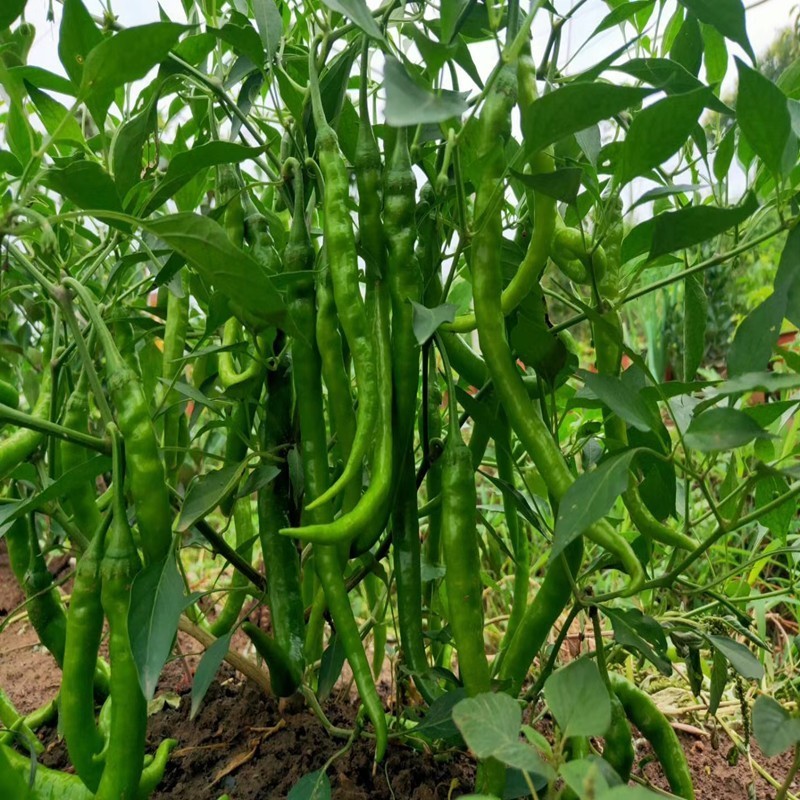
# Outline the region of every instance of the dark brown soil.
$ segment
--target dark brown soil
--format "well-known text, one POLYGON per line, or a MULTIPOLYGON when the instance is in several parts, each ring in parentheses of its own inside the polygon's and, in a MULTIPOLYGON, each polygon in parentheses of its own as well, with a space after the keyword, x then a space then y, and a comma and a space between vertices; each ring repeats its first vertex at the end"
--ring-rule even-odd
MULTIPOLYGON (((309 709, 293 709, 268 698, 226 667, 210 689, 196 719, 189 721, 191 674, 196 665, 198 645, 181 637, 181 648, 191 657, 169 663, 161 679, 159 694, 179 703, 176 709, 167 704, 150 718, 147 745, 152 749, 167 736, 179 740, 155 800, 215 800, 226 792, 234 800, 270 800, 284 797, 301 777, 322 767, 347 741, 329 735, 309 709)), ((360 739, 328 769, 334 800, 444 800, 470 792, 474 777, 474 764, 467 755, 455 751, 433 755, 393 741, 383 764, 373 772, 373 745, 370 739, 360 739)), ((732 744, 723 733, 715 748, 709 735, 698 729, 696 734, 680 733, 693 775, 698 800, 772 800, 776 791, 758 774, 744 754, 733 766, 726 760, 732 744)), ((23 714, 51 700, 57 689, 61 674, 51 657, 36 645, 36 637, 23 620, 7 626, 0 634, 0 683, 23 714)), ((325 706, 325 713, 334 726, 350 729, 354 725, 355 707, 346 687, 325 706)), ((22 599, 0 548, 0 622, 22 599)), ((61 769, 67 766, 66 750, 53 727, 40 731, 47 750, 42 759, 43 764, 61 769)), ((666 789, 662 773, 643 742, 638 742, 636 776, 666 789)), ((789 756, 767 759, 753 746, 750 758, 780 782, 789 769, 789 756)), ((800 791, 800 780, 792 788, 800 791)))

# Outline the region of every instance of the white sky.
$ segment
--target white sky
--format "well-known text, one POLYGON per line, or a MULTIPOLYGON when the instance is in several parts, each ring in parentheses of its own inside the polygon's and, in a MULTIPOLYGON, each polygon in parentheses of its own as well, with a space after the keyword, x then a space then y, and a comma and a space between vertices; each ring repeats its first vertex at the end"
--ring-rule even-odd
MULTIPOLYGON (((747 13, 749 36, 754 49, 758 55, 770 44, 777 30, 792 23, 799 0, 746 0, 746 4, 756 6, 747 13)), ((46 19, 48 0, 28 0, 25 17, 38 29, 29 62, 63 74, 56 50, 58 27, 61 5, 53 0, 56 21, 50 24, 46 19)), ((601 0, 590 0, 576 15, 578 22, 567 34, 571 39, 562 43, 562 55, 568 54, 570 43, 574 48, 592 31, 608 11, 608 6, 601 0)), ((112 0, 112 7, 122 25, 128 26, 159 20, 159 0, 112 0)), ((618 46, 622 39, 618 28, 600 34, 582 54, 577 64, 589 65, 618 46)), ((183 20, 184 16, 180 0, 161 0, 161 6, 172 19, 183 20)), ((483 59, 479 57, 480 48, 476 48, 475 58, 481 72, 487 72, 493 62, 492 48, 486 50, 488 66, 484 69, 483 59)), ((103 3, 99 0, 83 0, 91 13, 102 14, 103 3)), ((555 0, 556 7, 562 12, 570 7, 576 0, 555 0)), ((729 43, 729 49, 737 53, 739 48, 729 43)), ((545 14, 540 15, 541 22, 545 22, 545 14)))

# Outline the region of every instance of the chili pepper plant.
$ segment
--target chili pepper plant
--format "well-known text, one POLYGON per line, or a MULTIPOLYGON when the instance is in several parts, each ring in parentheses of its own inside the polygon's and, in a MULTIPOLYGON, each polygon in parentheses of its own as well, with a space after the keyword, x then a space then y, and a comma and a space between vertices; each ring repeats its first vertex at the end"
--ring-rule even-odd
MULTIPOLYGON (((692 694, 707 721, 735 694, 747 739, 751 703, 760 692, 754 730, 768 753, 798 746, 797 720, 789 713, 795 644, 771 641, 765 610, 796 620, 799 352, 777 345, 782 329, 800 325, 798 62, 773 81, 760 72, 741 0, 403 2, 245 0, 152 5, 152 21, 133 27, 81 0, 50 4, 47 26, 59 63, 32 58, 38 0, 6 0, 0 9, 0 240, 4 267, 0 276, 0 536, 26 600, 12 617, 24 616, 63 672, 57 701, 25 718, 1 694, 0 793, 4 798, 146 798, 157 787, 176 741, 163 741, 152 758, 144 752, 147 708, 180 629, 204 646, 189 700, 194 716, 224 659, 266 692, 306 705, 320 716, 319 737, 333 735, 318 698, 348 664, 363 712, 348 741, 367 736, 380 763, 390 742, 468 749, 478 761, 474 791, 482 796, 556 798, 655 797, 634 783, 632 725, 649 741, 674 796, 695 797, 682 744, 642 681, 656 675, 692 694), (766 299, 750 309, 728 343, 724 370, 706 363, 707 271, 729 269, 761 247, 781 252, 766 299), (666 288, 681 307, 679 382, 653 373, 654 355, 628 324, 631 303, 666 288), (37 764, 37 727, 56 714, 73 770, 59 773, 37 764), (74 557, 72 588, 57 586, 47 565, 57 552, 74 557), (575 630, 586 630, 577 654, 562 646, 575 630), (391 697, 376 688, 389 675, 391 697)), ((323 769, 293 796, 322 796, 330 789, 323 769)), ((786 796, 796 765, 776 782, 786 796)))

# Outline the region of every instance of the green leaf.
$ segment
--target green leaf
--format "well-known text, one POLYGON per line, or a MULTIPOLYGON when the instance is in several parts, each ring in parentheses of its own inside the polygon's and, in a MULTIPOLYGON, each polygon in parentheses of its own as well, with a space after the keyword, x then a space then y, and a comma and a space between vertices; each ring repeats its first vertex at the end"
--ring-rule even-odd
POLYGON ((170 552, 163 560, 148 565, 136 577, 132 586, 128 622, 132 653, 135 662, 142 691, 147 701, 152 700, 161 671, 169 655, 177 632, 179 619, 187 601, 183 581, 179 573, 174 552, 170 552))
POLYGON ((7 28, 21 15, 26 6, 27 0, 4 0, 1 8, 0 6, 0 30, 7 28))
POLYGON ((743 446, 756 439, 767 439, 771 436, 749 416, 743 412, 733 408, 712 408, 693 418, 687 429, 684 440, 687 447, 704 452, 711 452, 734 449, 743 446))
POLYGON ((702 24, 701 28, 704 46, 704 60, 706 72, 706 80, 710 86, 720 85, 725 77, 728 67, 728 50, 724 37, 713 26, 702 24))
POLYGON ((709 240, 748 219, 759 207, 759 203, 754 193, 749 193, 740 205, 732 208, 721 208, 703 205, 690 207, 657 215, 654 220, 647 220, 653 223, 653 232, 649 255, 650 260, 709 240))
POLYGON ((526 152, 537 151, 568 136, 579 132, 613 116, 626 109, 638 105, 652 92, 648 89, 594 82, 578 82, 560 88, 535 100, 532 104, 523 133, 526 152))
POLYGON ((604 736, 611 722, 611 703, 607 688, 594 661, 581 657, 553 673, 544 684, 544 697, 558 724, 562 737, 567 738, 574 736, 604 736))
POLYGON ((14 78, 24 80, 39 89, 51 91, 73 97, 76 95, 76 88, 70 80, 40 67, 29 65, 22 65, 8 69, 8 73, 14 78))
POLYGON ((466 698, 466 690, 461 687, 450 691, 435 699, 422 720, 414 729, 415 734, 423 734, 431 740, 443 739, 447 740, 460 735, 453 720, 453 708, 459 703, 466 698))
POLYGON ((450 44, 462 25, 469 10, 474 3, 474 0, 442 0, 440 7, 441 25, 441 42, 446 45, 450 44))
POLYGON ((654 5, 654 0, 631 0, 633 1, 623 3, 610 11, 597 26, 589 38, 591 38, 604 31, 620 25, 629 20, 639 12, 654 5))
POLYGON ((654 424, 657 420, 654 413, 639 393, 633 390, 627 381, 616 376, 594 373, 584 370, 578 370, 578 377, 584 381, 587 388, 613 412, 631 425, 642 431, 652 430, 654 424))
POLYGON ((709 635, 708 639, 715 649, 723 654, 737 673, 746 679, 760 681, 764 676, 764 668, 761 663, 745 645, 728 637, 717 635, 709 635))
POLYGON ((754 704, 752 713, 753 733, 760 748, 767 757, 775 757, 800 743, 800 719, 791 716, 776 700, 766 695, 759 695, 754 704))
POLYGON ((365 0, 323 0, 324 4, 334 11, 340 13, 351 20, 365 33, 372 38, 383 41, 384 38, 372 14, 369 9, 365 0))
POLYGON ((710 680, 709 703, 708 710, 709 716, 715 716, 722 698, 728 679, 728 662, 724 655, 715 649, 712 649, 712 666, 710 680))
POLYGON ((671 95, 644 109, 634 117, 624 141, 620 169, 620 180, 623 185, 636 177, 644 175, 651 169, 663 163, 686 144, 706 104, 710 91, 705 87, 683 94, 671 95))
POLYGON ((690 74, 697 76, 702 62, 702 37, 698 20, 693 14, 688 14, 676 36, 669 51, 669 58, 682 65, 690 74))
POLYGON ((123 200, 131 189, 139 183, 142 173, 142 160, 145 142, 154 131, 157 123, 157 104, 158 94, 154 94, 153 98, 140 113, 124 122, 118 129, 112 143, 112 162, 115 181, 119 195, 123 200))
MULTIPOLYGON (((759 517, 759 522, 770 530, 773 535, 781 539, 785 539, 796 512, 795 504, 787 501, 778 507, 766 512, 759 517)), ((758 481, 755 488, 755 509, 758 510, 767 504, 777 500, 788 492, 789 488, 785 478, 775 475, 766 475, 758 481)))
POLYGON ((250 24, 244 25, 239 25, 228 23, 221 28, 216 28, 209 26, 207 30, 211 32, 221 40, 231 45, 236 52, 247 57, 257 66, 261 66, 264 60, 264 45, 261 36, 250 24))
POLYGON ((754 62, 755 56, 748 38, 746 26, 745 10, 742 0, 678 0, 681 4, 695 15, 702 22, 712 25, 726 38, 739 44, 754 62))
MULTIPOLYGON (((273 59, 279 47, 283 32, 283 20, 274 0, 253 0, 253 8, 256 25, 269 61, 273 59)), ((255 65, 261 67, 261 60, 257 60, 255 65)))
POLYGON ((674 184, 672 185, 662 186, 649 190, 632 203, 631 208, 666 197, 693 193, 703 189, 703 184, 674 184))
POLYGON ((265 147, 251 147, 233 142, 214 140, 176 154, 170 161, 165 174, 153 191, 148 201, 145 216, 160 206, 202 170, 222 164, 235 164, 254 159, 264 153, 265 147))
POLYGON ((638 451, 630 450, 603 461, 595 470, 582 474, 568 489, 561 501, 556 522, 554 538, 550 556, 551 560, 559 556, 567 545, 583 533, 586 528, 605 516, 628 485, 628 474, 631 463, 638 451))
POLYGON ((85 139, 78 123, 68 109, 44 92, 25 80, 24 85, 48 133, 53 136, 55 141, 68 141, 81 146, 85 146, 85 139))
POLYGON ((611 620, 615 640, 624 647, 634 650, 653 663, 663 675, 668 676, 672 674, 672 666, 667 654, 667 641, 662 628, 653 618, 645 615, 637 609, 617 609, 603 605, 602 610, 611 620))
POLYGON ((324 769, 321 769, 303 776, 292 788, 287 795, 287 800, 331 800, 331 787, 329 779, 324 769))
POLYGON ((479 759, 494 758, 511 767, 550 778, 554 777, 552 768, 544 762, 534 749, 520 741, 519 736, 522 717, 521 708, 515 700, 505 693, 485 693, 460 701, 452 710, 453 719, 467 744, 479 759))
POLYGON ((684 294, 683 355, 682 376, 684 381, 690 381, 694 379, 696 373, 702 362, 705 351, 705 337, 708 318, 708 301, 703 284, 703 278, 699 275, 689 275, 684 280, 684 294))
POLYGON ((609 764, 601 758, 594 756, 572 760, 560 765, 559 774, 565 784, 574 794, 578 798, 596 797, 598 793, 606 791, 613 785, 620 785, 621 781, 609 764))
MULTIPOLYGON (((45 181, 50 187, 82 209, 94 209, 117 212, 122 212, 122 205, 114 181, 101 165, 94 161, 82 160, 73 162, 62 168, 52 168, 45 173, 45 181)), ((127 225, 112 220, 109 224, 127 229, 127 225)))
POLYGON ((445 91, 435 94, 421 87, 411 79, 402 64, 395 58, 387 56, 385 61, 384 76, 386 91, 386 101, 385 114, 387 124, 394 127, 401 127, 411 125, 442 122, 453 117, 459 117, 468 109, 464 95, 457 92, 445 91))
POLYGON ((739 126, 749 145, 773 174, 780 175, 783 171, 782 167, 785 149, 791 132, 791 120, 786 97, 774 83, 757 71, 752 69, 737 58, 736 62, 739 80, 736 111, 739 126))
POLYGON ((764 369, 768 364, 779 338, 786 307, 785 295, 773 293, 748 314, 736 330, 727 358, 728 374, 732 376, 742 375, 764 369))
POLYGON ((169 22, 159 22, 124 29, 97 44, 86 57, 81 80, 80 94, 82 98, 101 95, 118 87, 142 78, 155 66, 164 61, 182 33, 187 30, 187 26, 169 22))
POLYGON ((183 213, 141 222, 142 227, 159 238, 188 261, 205 279, 228 297, 248 316, 266 326, 280 320, 285 312, 285 303, 272 281, 251 256, 232 244, 223 228, 212 219, 193 213, 183 213))
POLYGON ((433 336, 440 325, 446 322, 453 322, 458 307, 448 302, 432 309, 411 300, 413 311, 413 330, 419 346, 423 345, 433 336))
POLYGON ((631 786, 623 785, 610 788, 601 794, 597 795, 596 800, 663 800, 663 795, 652 791, 642 786, 631 786))
POLYGON ((345 649, 338 636, 334 634, 324 652, 321 659, 317 689, 317 696, 320 701, 324 701, 329 697, 342 672, 346 655, 345 649))
POLYGON ((714 175, 718 181, 723 181, 727 176, 734 156, 736 139, 735 140, 736 127, 732 125, 725 134, 718 146, 714 158, 713 169, 714 175))
POLYGON ((183 532, 210 513, 224 500, 235 492, 244 471, 244 464, 225 465, 217 470, 212 471, 195 478, 188 487, 175 528, 179 532, 183 532))
POLYGON ((233 632, 229 633, 215 640, 205 651, 197 667, 192 685, 191 698, 190 721, 194 718, 229 649, 233 632))
POLYGON ((575 203, 580 190, 583 171, 580 167, 570 167, 549 172, 539 173, 534 175, 522 173, 514 170, 511 171, 515 178, 535 191, 569 204, 575 203))
POLYGON ((106 456, 97 454, 60 475, 57 480, 53 481, 40 491, 35 493, 23 500, 3 504, 0 508, 0 533, 4 531, 13 521, 40 508, 50 502, 67 496, 77 487, 85 484, 89 481, 93 482, 101 474, 108 471, 111 465, 110 459, 106 456))
POLYGON ((80 0, 65 0, 63 9, 58 41, 58 51, 60 60, 67 74, 75 85, 80 86, 85 62, 90 51, 103 40, 103 36, 88 11, 80 0))
POLYGON ((793 373, 779 373, 766 370, 742 374, 721 383, 713 388, 716 395, 735 395, 753 391, 772 392, 779 392, 794 389, 800 387, 800 375, 793 373))

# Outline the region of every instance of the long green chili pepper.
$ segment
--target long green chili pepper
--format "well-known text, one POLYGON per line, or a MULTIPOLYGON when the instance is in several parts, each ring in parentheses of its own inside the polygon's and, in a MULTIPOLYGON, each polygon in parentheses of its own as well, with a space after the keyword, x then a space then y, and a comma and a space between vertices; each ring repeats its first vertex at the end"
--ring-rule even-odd
POLYGON ((372 673, 376 682, 380 678, 386 656, 386 648, 388 628, 386 618, 387 604, 384 599, 386 594, 382 590, 382 582, 374 572, 370 572, 364 579, 364 585, 371 614, 374 618, 373 637, 372 673))
MULTIPOLYGON (((245 575, 236 570, 231 580, 225 604, 222 611, 209 627, 209 632, 217 638, 229 632, 236 623, 244 602, 249 581, 245 575)), ((237 552, 247 561, 251 562, 256 536, 256 532, 253 520, 250 496, 238 498, 234 503, 233 512, 237 552)))
MULTIPOLYGON (((2 441, 0 445, 0 481, 14 469, 33 454, 45 439, 45 435, 40 432, 25 428, 20 428, 2 441)), ((42 419, 48 419, 50 414, 52 383, 52 369, 49 363, 43 365, 42 378, 37 399, 31 410, 31 416, 42 419)), ((44 352, 48 352, 46 346, 44 352)))
POLYGON ((28 565, 23 586, 27 600, 26 606, 29 620, 41 643, 53 656, 60 667, 63 663, 67 621, 63 603, 60 594, 55 586, 40 548, 38 536, 31 519, 28 532, 30 552, 28 565))
POLYGON ((0 686, 0 723, 7 729, 14 732, 18 735, 23 737, 28 745, 34 748, 37 753, 44 752, 44 747, 29 726, 23 716, 19 714, 13 703, 4 690, 0 686))
MULTIPOLYGON (((88 536, 97 529, 102 519, 96 504, 97 491, 95 481, 91 479, 74 486, 63 501, 72 514, 74 523, 88 536)), ((65 427, 85 433, 89 430, 89 422, 88 379, 85 372, 82 372, 74 389, 67 400, 63 423, 65 427)), ((86 448, 64 438, 59 445, 62 471, 65 473, 85 462, 88 457, 86 448)))
MULTIPOLYGON (((514 311, 537 283, 546 265, 552 242, 557 218, 556 201, 542 192, 535 192, 530 212, 534 226, 526 253, 516 273, 501 293, 500 302, 502 313, 507 316, 514 311)), ((537 97, 536 80, 536 67, 529 53, 520 54, 517 65, 517 81, 520 110, 523 120, 532 113, 531 108, 537 97)), ((555 169, 552 149, 534 152, 527 162, 532 174, 550 173, 555 169)), ((477 328, 477 308, 475 313, 460 316, 453 322, 442 326, 444 330, 456 332, 467 332, 477 328)), ((498 88, 498 93, 505 94, 513 101, 512 79, 507 77, 497 82, 507 84, 498 88), (512 95, 507 94, 511 89, 512 95)), ((494 113, 498 118, 493 124, 504 124, 500 118, 506 111, 491 100, 487 100, 487 111, 494 103, 494 113)), ((496 151, 494 160, 501 156, 501 152, 496 151)), ((499 135, 499 130, 495 129, 493 136, 499 135)), ((475 219, 479 219, 477 205, 475 219)))
POLYGON ((610 692, 612 712, 610 726, 604 737, 604 743, 602 757, 618 774, 625 784, 629 781, 635 758, 635 753, 631 730, 628 723, 624 708, 615 694, 610 692))
MULTIPOLYGON (((322 397, 320 356, 314 339, 315 330, 313 284, 310 280, 297 283, 294 289, 289 315, 294 329, 292 353, 295 400, 300 426, 301 450, 306 498, 312 501, 305 506, 305 517, 311 525, 325 525, 331 521, 330 506, 312 502, 324 494, 328 485, 327 440, 322 397)), ((370 665, 364 650, 345 586, 339 549, 332 545, 314 545, 312 553, 318 577, 325 594, 330 615, 349 663, 364 707, 376 731, 376 760, 382 760, 387 745, 388 731, 385 715, 373 681, 370 665)), ((290 242, 299 248, 301 240, 307 242, 300 181, 295 180, 295 206, 290 242)))
MULTIPOLYGON (((300 558, 295 543, 277 532, 289 524, 291 484, 288 462, 283 462, 277 477, 258 490, 259 535, 266 572, 272 629, 276 643, 296 667, 293 674, 302 674, 304 663, 305 622, 303 613, 304 607, 301 585, 300 558)), ((268 373, 266 406, 260 436, 262 451, 269 452, 281 448, 283 454, 292 439, 292 379, 286 364, 280 364, 276 370, 268 373)))
POLYGON ((67 619, 66 639, 59 722, 73 766, 83 782, 93 791, 97 791, 104 765, 97 757, 104 748, 104 739, 96 724, 93 681, 103 629, 104 615, 101 600, 101 565, 107 528, 112 516, 108 515, 103 524, 99 525, 89 546, 78 561, 67 619))
POLYGON ((184 398, 173 386, 174 381, 182 374, 184 366, 183 358, 188 327, 189 305, 188 281, 181 272, 181 296, 168 290, 167 309, 163 345, 162 378, 166 381, 165 388, 166 395, 164 399, 165 406, 163 424, 163 444, 167 479, 174 485, 176 481, 178 473, 183 461, 183 454, 180 448, 181 426, 186 424, 184 409, 184 398))
MULTIPOLYGON (((479 546, 476 515, 477 497, 472 456, 461 436, 449 364, 445 360, 445 370, 449 380, 448 403, 448 434, 442 458, 442 550, 446 570, 444 582, 446 591, 450 625, 457 652, 460 677, 469 696, 473 696, 491 691, 491 680, 484 639, 484 617, 479 546)), ((477 791, 502 797, 505 783, 505 766, 490 758, 481 764, 477 784, 477 791)))
POLYGON ((392 356, 391 352, 388 289, 381 275, 385 259, 382 233, 379 216, 380 156, 363 108, 356 164, 356 175, 360 192, 359 215, 362 243, 367 264, 367 290, 366 303, 367 319, 373 339, 378 383, 380 387, 375 447, 371 461, 371 478, 369 487, 353 508, 328 524, 306 525, 280 532, 308 541, 329 544, 353 541, 356 553, 364 552, 370 548, 385 527, 388 516, 393 467, 392 383, 391 378, 392 356), (373 213, 377 206, 378 214, 373 213))
POLYGON ((132 800, 136 798, 143 767, 147 713, 147 704, 141 689, 128 631, 128 616, 132 583, 141 565, 127 517, 124 489, 124 469, 123 440, 116 426, 109 424, 109 430, 113 443, 113 479, 114 489, 111 526, 106 536, 104 553, 100 566, 102 606, 109 623, 109 651, 111 666, 110 698, 111 704, 108 744, 105 754, 105 764, 96 795, 99 800, 132 800))
POLYGON ((312 107, 316 129, 316 147, 325 185, 323 204, 323 228, 335 302, 342 328, 352 355, 358 389, 357 426, 352 448, 342 473, 324 493, 312 501, 315 508, 328 502, 361 475, 362 462, 371 445, 379 411, 379 393, 375 350, 358 281, 357 249, 348 205, 349 183, 346 166, 340 151, 336 134, 327 122, 323 108, 316 68, 313 46, 309 52, 309 69, 312 107))
POLYGON ((500 680, 510 682, 509 693, 514 697, 518 696, 530 667, 552 628, 572 596, 572 584, 582 561, 583 543, 580 538, 569 544, 561 556, 549 564, 544 580, 520 621, 512 638, 504 642, 504 649, 494 664, 500 680))
MULTIPOLYGON (((483 132, 478 154, 486 161, 475 202, 475 217, 482 222, 473 239, 472 252, 473 291, 480 346, 498 397, 518 438, 528 452, 552 495, 558 501, 574 481, 561 452, 551 436, 537 409, 530 401, 508 344, 500 299, 502 284, 501 264, 497 257, 502 239, 502 224, 499 204, 494 196, 502 181, 502 138, 508 127, 510 113, 516 97, 516 77, 512 68, 504 68, 485 102, 481 118, 483 132)), ((635 593, 644 581, 644 571, 630 544, 604 521, 593 524, 583 534, 616 556, 630 578, 623 593, 628 596, 635 593)))
POLYGON ((692 780, 685 753, 675 732, 668 720, 658 708, 649 695, 616 673, 609 673, 611 688, 623 707, 628 718, 650 744, 661 765, 672 793, 686 800, 694 800, 695 796, 692 780))
POLYGON ((165 557, 172 543, 172 515, 164 467, 160 456, 158 442, 150 415, 149 404, 143 390, 140 376, 126 365, 89 292, 78 282, 71 278, 65 278, 63 283, 80 297, 105 356, 108 387, 116 410, 119 429, 126 443, 126 453, 130 490, 134 503, 139 531, 146 561, 150 563, 165 557))
POLYGON ((19 392, 15 387, 0 378, 0 403, 14 409, 19 408, 19 392))
POLYGON ((512 454, 510 428, 504 413, 500 410, 495 421, 502 434, 499 441, 495 439, 495 452, 498 478, 510 487, 501 489, 505 519, 514 556, 513 563, 514 576, 513 581, 513 602, 504 638, 511 640, 525 612, 527 604, 531 563, 530 547, 525 527, 520 520, 513 493, 516 479, 514 459, 512 454))

